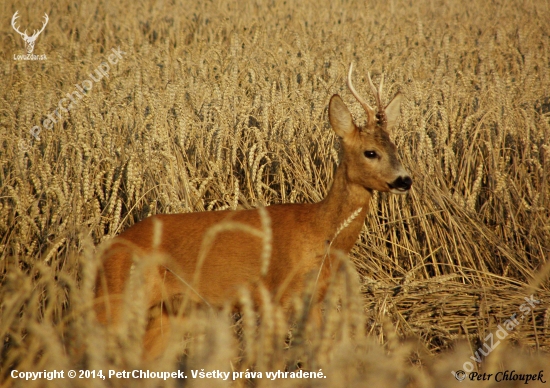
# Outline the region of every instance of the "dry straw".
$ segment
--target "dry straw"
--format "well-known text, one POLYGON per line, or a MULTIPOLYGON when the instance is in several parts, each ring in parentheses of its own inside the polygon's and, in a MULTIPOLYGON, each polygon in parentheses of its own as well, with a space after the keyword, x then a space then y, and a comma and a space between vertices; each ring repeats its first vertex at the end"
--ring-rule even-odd
MULTIPOLYGON (((370 1, 365 8, 353 2, 326 1, 280 2, 197 2, 187 5, 121 2, 117 4, 55 2, 48 6, 8 0, 4 7, 10 15, 18 9, 30 26, 48 12, 50 21, 37 43, 34 52, 47 54, 47 62, 13 61, 13 55, 24 52, 23 42, 7 22, 0 26, 4 39, 0 49, 0 253, 0 384, 17 386, 21 381, 8 378, 11 370, 38 370, 58 368, 118 369, 131 365, 145 369, 159 367, 161 361, 146 363, 136 356, 147 314, 137 298, 151 262, 170 264, 170 258, 143 257, 137 260, 126 299, 126 332, 105 342, 91 310, 98 256, 93 247, 151 214, 245 208, 279 203, 319 201, 331 184, 337 153, 326 110, 331 94, 340 93, 358 118, 361 110, 344 86, 348 63, 357 63, 357 91, 368 96, 367 72, 386 78, 386 84, 405 95, 399 128, 392 135, 415 186, 406 198, 376 193, 351 258, 353 272, 347 266, 335 275, 325 303, 323 328, 313 329, 307 315, 311 292, 295 297, 291 317, 277 305, 278 296, 263 294, 265 305, 258 312, 246 291, 240 298, 241 315, 231 320, 229 310, 189 309, 175 318, 169 347, 162 360, 163 369, 278 370, 322 370, 328 376, 315 386, 401 386, 444 387, 457 383, 449 372, 460 367, 498 324, 517 312, 526 295, 542 300, 491 356, 475 367, 489 373, 509 368, 529 372, 548 367, 549 328, 550 176, 550 75, 549 6, 545 1, 469 2, 468 7, 450 2, 370 1), (51 130, 42 131, 38 142, 28 131, 43 120, 75 83, 83 81, 112 47, 120 47, 128 53, 70 114, 62 114, 51 130)), ((264 208, 259 229, 231 222, 216 226, 203 240, 202 260, 217 233, 237 230, 263 242, 262 269, 269 268, 269 253, 275 241, 264 208)), ((300 386, 304 381, 245 379, 234 382, 234 386, 300 386)), ((126 386, 128 381, 81 380, 75 385, 126 386)), ((232 385, 226 382, 192 381, 193 386, 232 385)), ((41 380, 30 385, 57 386, 59 382, 41 380)), ((155 385, 152 381, 136 380, 133 385, 155 385)))

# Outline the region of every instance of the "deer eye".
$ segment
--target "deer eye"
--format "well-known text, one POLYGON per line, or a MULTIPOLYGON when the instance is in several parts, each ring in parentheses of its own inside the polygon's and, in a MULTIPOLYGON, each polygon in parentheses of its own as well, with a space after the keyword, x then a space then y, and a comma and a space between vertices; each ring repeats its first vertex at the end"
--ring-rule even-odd
POLYGON ((374 151, 370 151, 368 150, 364 152, 364 156, 369 159, 372 159, 377 158, 377 153, 374 151))

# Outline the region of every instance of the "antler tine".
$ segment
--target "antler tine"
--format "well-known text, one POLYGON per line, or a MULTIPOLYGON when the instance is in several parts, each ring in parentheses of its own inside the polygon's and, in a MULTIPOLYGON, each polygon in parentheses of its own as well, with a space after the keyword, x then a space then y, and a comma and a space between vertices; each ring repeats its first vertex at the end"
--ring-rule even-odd
POLYGON ((42 32, 45 28, 49 21, 49 18, 47 14, 45 13, 44 17, 43 15, 44 20, 42 28, 40 32, 42 32))
POLYGON ((372 90, 375 95, 377 107, 378 112, 376 114, 376 118, 379 125, 385 128, 387 123, 387 119, 384 106, 382 104, 381 98, 384 81, 384 74, 382 74, 380 84, 378 90, 376 88, 372 80, 369 71, 368 76, 369 83, 372 90))
POLYGON ((352 62, 349 69, 347 83, 349 88, 351 92, 357 100, 363 107, 367 114, 369 122, 374 119, 375 114, 375 110, 360 96, 353 86, 352 81, 353 62, 352 62))
POLYGON ((18 17, 19 17, 18 12, 19 11, 16 11, 13 16, 11 22, 13 29, 22 36, 24 36, 26 35, 26 31, 25 29, 25 33, 21 33, 18 28, 15 24, 18 17))
POLYGON ((45 28, 48 23, 49 19, 48 15, 46 13, 43 18, 44 18, 43 26, 42 27, 37 33, 36 29, 33 34, 33 37, 37 36, 44 31, 45 28))
POLYGON ((19 16, 18 15, 18 11, 16 11, 13 16, 12 19, 12 25, 14 24, 16 20, 19 16))
MULTIPOLYGON (((383 107, 381 103, 381 87, 377 90, 371 78, 370 72, 368 72, 368 78, 371 89, 374 95, 375 95, 378 113, 383 111, 383 107)), ((380 86, 384 85, 383 84, 383 78, 381 84, 380 86)))
POLYGON ((382 96, 382 92, 384 83, 385 76, 383 72, 381 79, 379 87, 379 93, 377 93, 381 96, 382 96))

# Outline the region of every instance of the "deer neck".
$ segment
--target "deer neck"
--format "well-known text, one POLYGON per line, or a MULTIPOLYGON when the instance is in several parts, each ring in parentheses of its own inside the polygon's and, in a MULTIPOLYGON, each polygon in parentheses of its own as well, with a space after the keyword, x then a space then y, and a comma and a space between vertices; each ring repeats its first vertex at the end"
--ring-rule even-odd
POLYGON ((328 242, 331 244, 331 249, 338 249, 348 253, 355 243, 364 223, 364 219, 368 210, 372 195, 371 191, 360 185, 354 184, 349 181, 347 164, 343 160, 338 168, 337 168, 332 186, 324 200, 319 203, 320 207, 319 223, 323 228, 323 234, 328 242))

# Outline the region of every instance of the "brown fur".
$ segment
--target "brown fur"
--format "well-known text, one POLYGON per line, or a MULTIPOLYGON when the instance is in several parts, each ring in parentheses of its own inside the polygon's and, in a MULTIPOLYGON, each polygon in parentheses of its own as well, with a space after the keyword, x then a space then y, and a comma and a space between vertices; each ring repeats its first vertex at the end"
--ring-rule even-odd
MULTIPOLYGON (((266 274, 262 274, 262 238, 246 231, 227 228, 215 236, 196 275, 203 237, 211 227, 226 222, 234 226, 243 224, 262 231, 260 210, 227 211, 156 215, 136 224, 114 239, 104 255, 103 270, 97 284, 97 314, 100 321, 106 324, 116 325, 122 317, 121 298, 130 275, 134 255, 145 257, 154 251, 162 253, 168 258, 164 265, 157 265, 146 273, 147 306, 152 307, 175 298, 181 298, 218 307, 227 302, 235 302, 240 288, 249 287, 257 304, 260 298, 255 291, 260 283, 269 290, 277 303, 288 309, 292 296, 303 291, 306 277, 313 273, 320 273, 315 302, 319 301, 324 297, 334 258, 326 253, 330 242, 332 251, 337 250, 347 253, 351 250, 361 230, 373 190, 391 191, 390 183, 407 176, 396 156, 396 148, 389 138, 386 126, 381 127, 372 123, 366 128, 356 127, 347 108, 339 96, 335 95, 331 99, 329 111, 331 124, 336 134, 343 139, 343 154, 331 189, 323 201, 311 204, 284 204, 265 207, 271 222, 272 249, 266 274), (161 229, 156 247, 153 236, 155 222, 161 229), (380 158, 370 159, 363 154, 367 150, 375 151, 380 158), (359 213, 345 228, 341 226, 359 209, 359 213)), ((155 338, 166 332, 160 323, 162 314, 151 322, 146 333, 145 344, 149 355, 160 352, 162 347, 155 338)), ((389 122, 393 126, 399 113, 399 98, 395 98, 387 109, 389 122)), ((319 308, 315 307, 314 319, 320 320, 319 308)))

